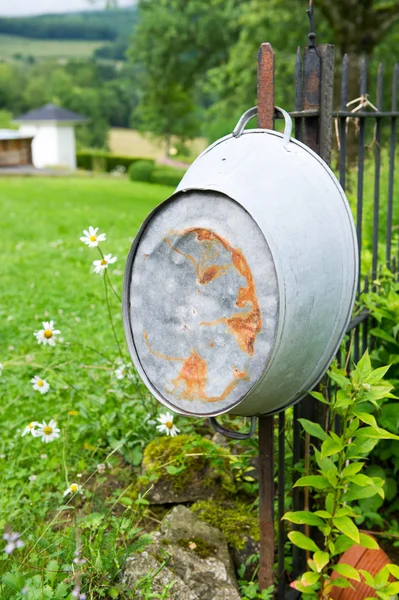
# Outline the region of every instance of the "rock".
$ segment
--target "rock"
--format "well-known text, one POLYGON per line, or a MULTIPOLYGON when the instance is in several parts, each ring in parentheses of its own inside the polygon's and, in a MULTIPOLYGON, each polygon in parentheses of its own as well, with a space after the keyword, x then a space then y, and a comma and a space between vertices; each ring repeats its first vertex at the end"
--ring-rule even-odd
MULTIPOLYGON (((134 599, 140 600, 145 598, 145 583, 142 576, 154 574, 158 571, 161 563, 146 551, 139 554, 134 555, 128 558, 122 581, 131 590, 135 591, 134 599), (137 585, 140 580, 142 581, 141 585, 137 585)), ((150 576, 147 584, 152 593, 161 595, 167 586, 171 585, 168 596, 168 600, 200 600, 198 596, 185 585, 182 580, 165 566, 153 579, 149 584, 150 576)))
MULTIPOLYGON (((234 567, 228 549, 227 543, 222 534, 219 530, 202 521, 187 508, 180 505, 174 508, 163 520, 159 531, 153 534, 153 544, 147 549, 149 557, 159 566, 167 556, 167 564, 165 577, 169 578, 171 572, 176 581, 175 586, 183 584, 189 591, 180 593, 179 600, 240 600, 234 573, 234 567)), ((134 587, 140 577, 153 568, 145 558, 140 560, 141 555, 135 555, 129 559, 124 576, 124 581, 128 582, 129 587, 134 587)), ((160 584, 157 579, 156 585, 160 584)), ((163 568, 159 575, 163 573, 163 568)))
POLYGON ((259 554, 260 550, 260 543, 249 536, 244 536, 245 544, 242 548, 238 549, 230 546, 230 552, 235 566, 237 570, 243 565, 246 565, 244 572, 242 575, 242 579, 249 581, 254 577, 257 566, 257 561, 250 564, 246 564, 247 560, 254 555, 259 554))
POLYGON ((178 504, 214 498, 235 492, 235 486, 230 469, 229 453, 227 449, 219 447, 209 440, 197 435, 181 435, 174 438, 159 438, 154 440, 145 448, 143 462, 143 477, 141 478, 140 491, 146 491, 151 487, 150 491, 146 495, 146 499, 152 504, 178 504), (174 474, 169 472, 164 465, 176 467, 179 471, 174 474))

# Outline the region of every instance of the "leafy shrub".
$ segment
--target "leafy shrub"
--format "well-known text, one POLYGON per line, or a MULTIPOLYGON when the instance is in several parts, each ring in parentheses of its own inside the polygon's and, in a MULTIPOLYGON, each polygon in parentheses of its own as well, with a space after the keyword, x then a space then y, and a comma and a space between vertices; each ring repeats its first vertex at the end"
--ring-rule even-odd
POLYGON ((177 187, 186 171, 183 169, 179 169, 168 166, 160 165, 156 166, 152 174, 151 181, 153 183, 177 187))
POLYGON ((130 165, 143 159, 136 157, 121 156, 98 150, 84 150, 82 151, 78 151, 76 155, 78 168, 89 171, 111 172, 117 167, 123 166, 127 170, 129 169, 130 165))
POLYGON ((155 165, 153 160, 139 160, 136 162, 131 164, 128 170, 130 180, 134 181, 138 181, 151 182, 151 180, 155 165))

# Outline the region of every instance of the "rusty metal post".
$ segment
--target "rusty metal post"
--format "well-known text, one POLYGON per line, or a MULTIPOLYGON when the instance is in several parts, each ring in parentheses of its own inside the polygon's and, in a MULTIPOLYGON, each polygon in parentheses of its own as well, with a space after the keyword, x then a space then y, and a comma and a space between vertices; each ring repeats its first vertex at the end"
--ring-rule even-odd
MULTIPOLYGON (((261 417, 259 419, 259 505, 260 539, 259 589, 263 590, 274 585, 273 565, 274 561, 274 417, 261 417)), ((272 46, 268 43, 263 43, 260 47, 258 55, 258 75, 257 79, 258 101, 258 126, 262 128, 274 129, 274 52, 272 46)))

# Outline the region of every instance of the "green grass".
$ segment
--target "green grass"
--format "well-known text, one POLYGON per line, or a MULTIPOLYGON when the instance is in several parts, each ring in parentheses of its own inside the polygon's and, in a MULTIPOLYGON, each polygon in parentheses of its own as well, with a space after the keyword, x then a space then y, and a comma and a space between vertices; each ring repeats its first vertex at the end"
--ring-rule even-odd
MULTIPOLYGON (((108 236, 101 249, 118 257, 109 276, 117 292, 121 292, 124 263, 132 240, 140 224, 151 209, 170 194, 171 188, 110 178, 4 178, 0 187, 1 233, 0 362, 5 366, 0 379, 0 417, 2 425, 0 441, 0 535, 9 528, 20 533, 25 545, 7 557, 0 545, 0 598, 19 599, 21 588, 28 586, 26 600, 46 598, 71 598, 70 593, 80 576, 88 598, 97 598, 102 589, 110 590, 126 555, 139 543, 140 503, 136 504, 130 488, 135 481, 132 465, 140 465, 143 447, 157 434, 153 423, 146 423, 158 410, 142 385, 136 381, 133 374, 120 381, 115 376, 119 350, 110 326, 104 295, 104 277, 92 273, 92 261, 100 257, 97 248, 90 249, 79 240, 82 230, 93 224, 108 236), (49 421, 54 418, 61 430, 61 438, 47 444, 32 436, 21 437, 22 430, 31 421, 49 421), (38 344, 33 334, 52 318, 65 341, 52 348, 38 344), (70 573, 75 550, 80 545, 87 561, 79 577, 70 573), (50 383, 50 391, 44 396, 33 390, 29 379, 38 374, 50 383), (85 495, 65 499, 62 494, 72 482, 82 482, 85 495), (106 473, 95 473, 98 463, 106 463, 106 473), (50 590, 46 596, 40 591, 44 585, 50 590)), ((110 309, 124 360, 128 361, 123 342, 120 302, 112 295, 110 309)))
POLYGON ((104 42, 100 41, 64 40, 43 40, 10 35, 0 34, 0 59, 12 59, 15 55, 32 56, 36 58, 81 58, 91 56, 94 50, 104 45, 104 42))

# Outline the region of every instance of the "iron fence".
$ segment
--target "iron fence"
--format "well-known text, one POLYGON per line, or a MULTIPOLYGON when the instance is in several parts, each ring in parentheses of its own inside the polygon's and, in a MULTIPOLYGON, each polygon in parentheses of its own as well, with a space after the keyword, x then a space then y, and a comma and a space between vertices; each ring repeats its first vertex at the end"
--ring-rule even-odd
MULTIPOLYGON (((332 152, 337 175, 343 188, 351 193, 359 250, 360 273, 357 294, 376 288, 375 281, 383 264, 396 274, 399 261, 399 245, 394 234, 398 235, 398 225, 394 218, 395 201, 394 184, 398 110, 399 65, 394 66, 392 84, 391 107, 383 107, 383 65, 378 66, 376 85, 371 94, 368 85, 368 66, 365 57, 361 61, 360 68, 345 54, 339 69, 341 76, 339 106, 334 110, 333 101, 334 76, 337 68, 334 64, 334 47, 328 44, 316 46, 314 29, 313 8, 311 2, 309 43, 303 54, 298 48, 295 66, 295 110, 290 113, 295 120, 295 137, 309 146, 329 163, 332 152), (371 199, 366 208, 372 211, 372 234, 368 249, 365 238, 365 191, 371 199), (351 69, 355 69, 358 88, 354 97, 349 97, 351 69), (388 162, 388 169, 382 174, 387 177, 386 195, 381 194, 382 158, 388 162), (373 172, 373 190, 365 189, 365 167, 373 172), (371 263, 368 271, 363 259, 366 249, 371 255, 371 263), (383 148, 383 132, 387 142, 383 148), (385 222, 380 222, 383 214, 385 222)), ((277 456, 270 457, 275 501, 262 509, 262 492, 260 496, 261 528, 273 519, 273 505, 277 505, 277 554, 272 543, 261 550, 261 569, 262 565, 262 552, 269 555, 263 558, 264 566, 274 564, 277 577, 277 596, 279 600, 287 597, 289 577, 295 578, 306 570, 306 553, 292 546, 292 573, 287 577, 285 566, 285 547, 287 540, 284 522, 281 518, 286 510, 285 503, 287 484, 292 486, 292 510, 307 510, 311 505, 312 499, 307 490, 293 487, 296 478, 295 467, 301 462, 305 471, 309 465, 311 451, 308 437, 301 433, 298 419, 302 417, 323 423, 320 405, 310 395, 293 407, 292 475, 286 473, 286 433, 287 412, 280 413, 278 417, 272 417, 268 435, 272 437, 273 428, 277 436, 277 456)), ((355 363, 370 345, 370 314, 364 310, 353 318, 348 328, 348 340, 346 352, 355 363)), ((260 458, 265 460, 265 446, 260 443, 260 458)), ((345 358, 338 355, 339 362, 345 358)))

